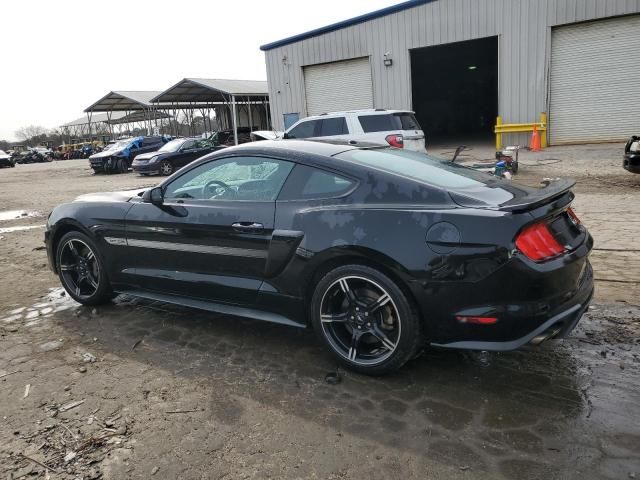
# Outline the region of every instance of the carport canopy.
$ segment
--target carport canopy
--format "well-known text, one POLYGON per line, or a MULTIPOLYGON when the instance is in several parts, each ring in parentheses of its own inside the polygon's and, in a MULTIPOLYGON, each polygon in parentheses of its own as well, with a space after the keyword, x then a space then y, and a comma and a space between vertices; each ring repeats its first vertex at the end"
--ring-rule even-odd
MULTIPOLYGON (((112 116, 110 121, 106 113, 102 113, 94 115, 91 123, 105 123, 114 122, 126 117, 126 112, 120 112, 112 116)), ((62 128, 89 125, 88 117, 84 116, 59 126, 62 128)))
POLYGON ((158 106, 151 103, 151 100, 162 92, 156 91, 112 91, 86 109, 85 112, 103 112, 126 111, 142 111, 158 106))
POLYGON ((229 102, 234 97, 268 97, 267 81, 216 79, 185 78, 150 100, 154 103, 191 103, 189 102, 209 104, 229 102))
POLYGON ((180 104, 195 103, 208 105, 230 103, 232 110, 232 117, 235 143, 239 142, 237 130, 238 126, 237 113, 237 98, 241 98, 250 103, 252 99, 265 101, 269 98, 267 82, 254 80, 209 79, 195 78, 185 78, 150 100, 155 104, 180 104))

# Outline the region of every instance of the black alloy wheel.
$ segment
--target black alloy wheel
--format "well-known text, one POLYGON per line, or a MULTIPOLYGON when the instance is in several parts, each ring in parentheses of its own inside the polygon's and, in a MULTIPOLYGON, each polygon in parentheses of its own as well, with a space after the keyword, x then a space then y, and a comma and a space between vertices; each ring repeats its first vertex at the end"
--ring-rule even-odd
POLYGON ((166 159, 162 160, 159 166, 159 170, 160 174, 164 176, 168 176, 172 174, 174 170, 173 164, 169 161, 169 160, 166 159))
POLYGON ((97 250, 90 238, 79 232, 74 231, 66 234, 58 242, 56 254, 56 263, 59 277, 64 288, 71 297, 78 302, 85 305, 95 305, 104 303, 112 298, 111 288, 101 258, 96 254, 97 250))
POLYGON ((397 369, 414 356, 420 345, 421 338, 419 321, 402 290, 391 280, 381 273, 368 267, 357 265, 351 265, 337 268, 325 276, 318 284, 312 303, 312 320, 316 330, 324 342, 339 360, 350 368, 369 374, 383 374, 397 369))

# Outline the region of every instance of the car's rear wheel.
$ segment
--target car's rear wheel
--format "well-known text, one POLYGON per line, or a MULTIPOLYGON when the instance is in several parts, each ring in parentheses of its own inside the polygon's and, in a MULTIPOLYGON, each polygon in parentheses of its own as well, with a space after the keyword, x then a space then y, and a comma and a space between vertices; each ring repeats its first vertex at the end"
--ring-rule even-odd
POLYGON ((389 277, 374 269, 359 265, 348 265, 334 269, 323 277, 316 287, 312 301, 312 322, 316 331, 329 350, 347 367, 368 374, 384 374, 398 369, 415 355, 421 343, 421 336, 419 320, 405 294, 389 277))
POLYGON ((61 282, 68 294, 79 303, 86 305, 98 305, 108 301, 114 296, 101 258, 93 241, 81 232, 73 231, 64 235, 57 244, 56 253, 56 262, 58 274, 61 282))
POLYGON ((166 160, 162 160, 159 166, 159 170, 160 174, 164 176, 168 176, 172 174, 174 170, 173 164, 168 160, 164 159, 166 160))

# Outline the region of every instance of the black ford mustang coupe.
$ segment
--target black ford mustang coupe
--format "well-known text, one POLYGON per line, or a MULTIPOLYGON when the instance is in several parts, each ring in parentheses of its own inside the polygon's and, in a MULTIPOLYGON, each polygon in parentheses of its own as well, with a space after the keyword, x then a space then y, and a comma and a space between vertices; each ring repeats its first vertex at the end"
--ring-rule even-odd
POLYGON ((71 297, 86 306, 102 303, 120 293, 300 327, 312 325, 328 349, 348 367, 376 375, 401 367, 425 345, 463 349, 508 350, 567 335, 579 321, 593 294, 593 274, 587 257, 594 241, 570 208, 573 182, 560 180, 540 189, 529 188, 419 153, 384 147, 368 148, 307 141, 287 140, 262 142, 230 148, 202 157, 149 190, 85 195, 57 207, 49 217, 45 238, 50 264, 71 297))

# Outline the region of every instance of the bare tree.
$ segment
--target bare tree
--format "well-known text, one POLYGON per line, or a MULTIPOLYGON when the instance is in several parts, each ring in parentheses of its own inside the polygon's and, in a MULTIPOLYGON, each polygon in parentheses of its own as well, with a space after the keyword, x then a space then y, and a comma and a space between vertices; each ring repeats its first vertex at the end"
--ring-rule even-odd
POLYGON ((22 127, 15 131, 15 136, 25 143, 28 143, 34 137, 38 137, 47 134, 47 129, 41 126, 32 125, 28 126, 22 127))

